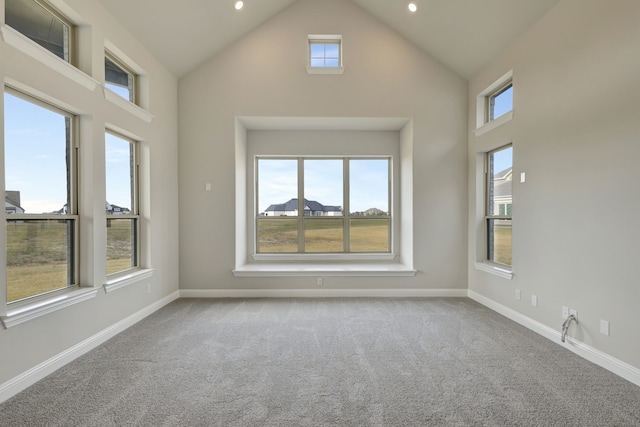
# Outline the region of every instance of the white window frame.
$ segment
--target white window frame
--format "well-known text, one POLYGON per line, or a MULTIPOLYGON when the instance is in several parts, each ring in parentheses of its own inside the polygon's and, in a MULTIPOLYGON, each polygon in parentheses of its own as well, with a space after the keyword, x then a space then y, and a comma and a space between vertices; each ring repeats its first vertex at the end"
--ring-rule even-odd
POLYGON ((129 268, 108 274, 107 275, 107 282, 112 282, 122 277, 127 276, 140 270, 141 248, 140 227, 141 229, 139 209, 139 173, 140 168, 139 161, 139 142, 120 133, 114 130, 107 128, 105 132, 125 141, 129 142, 132 146, 133 164, 134 169, 132 179, 132 205, 130 214, 112 214, 106 213, 106 219, 107 225, 110 220, 128 219, 133 221, 135 231, 133 237, 133 266, 129 268))
POLYGON ((298 253, 282 253, 258 252, 258 221, 267 221, 278 220, 280 217, 260 217, 258 202, 259 198, 258 185, 255 186, 255 216, 253 258, 265 260, 272 259, 288 260, 311 259, 327 259, 332 258, 341 259, 358 258, 393 259, 393 219, 392 215, 393 187, 393 157, 388 155, 370 156, 255 156, 254 161, 256 183, 259 179, 258 170, 258 161, 262 159, 297 160, 297 179, 298 189, 296 197, 298 200, 297 215, 286 217, 288 219, 294 219, 298 221, 298 253), (343 198, 342 202, 343 212, 341 216, 330 216, 326 217, 314 216, 308 216, 304 214, 304 164, 304 160, 341 160, 343 164, 343 198), (368 160, 366 159, 387 160, 388 164, 387 200, 388 214, 383 216, 367 217, 353 216, 350 212, 350 170, 349 165, 351 160, 368 160), (343 250, 339 252, 329 252, 317 253, 304 251, 304 221, 310 219, 316 220, 320 218, 326 218, 330 220, 338 218, 343 220, 343 250), (389 228, 387 237, 388 251, 354 252, 350 249, 350 219, 368 220, 381 219, 388 219, 389 228))
MULTIPOLYGON (((135 71, 130 67, 116 55, 112 53, 108 50, 105 50, 105 61, 108 60, 121 70, 123 72, 127 74, 129 82, 128 88, 129 92, 129 99, 127 99, 118 94, 120 96, 124 99, 133 104, 137 105, 139 99, 138 88, 138 82, 139 78, 135 71)), ((106 86, 109 82, 107 81, 106 74, 106 62, 105 65, 105 89, 115 93, 110 89, 106 86)))
POLYGON ((65 58, 61 58, 50 50, 33 40, 28 36, 16 30, 18 32, 23 35, 34 43, 46 50, 61 60, 73 65, 77 65, 77 26, 73 21, 63 14, 55 7, 45 0, 27 0, 41 7, 55 19, 60 22, 68 28, 65 35, 65 58))
POLYGON ((476 98, 476 128, 474 131, 475 136, 480 136, 512 120, 514 109, 512 99, 512 109, 508 112, 494 119, 490 119, 491 107, 491 99, 513 85, 513 70, 510 70, 478 94, 476 98))
MULTIPOLYGON (((499 263, 489 259, 490 246, 489 225, 491 221, 500 220, 507 220, 512 221, 512 212, 509 216, 508 214, 500 215, 499 212, 490 213, 491 209, 491 202, 495 204, 495 200, 492 200, 491 187, 491 174, 490 157, 495 153, 506 149, 513 148, 513 144, 508 144, 487 152, 485 156, 485 171, 484 194, 485 205, 484 222, 483 226, 484 230, 484 245, 485 249, 484 254, 484 262, 498 268, 509 271, 512 269, 512 264, 510 265, 499 263)), ((511 205, 514 203, 511 200, 511 205)), ((496 207, 500 205, 499 202, 496 207)), ((505 205, 507 203, 501 203, 505 205)))
POLYGON ((312 34, 308 34, 307 50, 308 48, 307 57, 307 72, 310 74, 343 74, 344 70, 343 61, 343 48, 342 35, 312 34), (327 67, 311 66, 311 44, 338 44, 339 50, 339 66, 335 67, 327 67))
MULTIPOLYGON (((74 284, 52 291, 34 295, 8 303, 6 298, 7 284, 5 275, 0 276, 0 320, 5 328, 9 328, 69 306, 95 297, 97 293, 97 288, 80 288, 80 254, 79 250, 80 232, 80 221, 78 213, 78 189, 79 157, 78 153, 79 117, 74 113, 51 102, 43 100, 26 92, 7 85, 5 91, 26 101, 61 114, 72 119, 71 132, 72 143, 70 169, 70 178, 69 213, 63 215, 65 219, 73 221, 74 233, 71 250, 72 254, 70 261, 73 265, 74 284)), ((14 214, 8 219, 4 212, 5 224, 7 220, 33 219, 51 219, 60 220, 62 215, 41 214, 14 214)), ((0 259, 6 264, 6 247, 0 250, 0 259)), ((7 238, 4 229, 0 236, 7 238)), ((4 184, 4 176, 1 180, 4 184)))

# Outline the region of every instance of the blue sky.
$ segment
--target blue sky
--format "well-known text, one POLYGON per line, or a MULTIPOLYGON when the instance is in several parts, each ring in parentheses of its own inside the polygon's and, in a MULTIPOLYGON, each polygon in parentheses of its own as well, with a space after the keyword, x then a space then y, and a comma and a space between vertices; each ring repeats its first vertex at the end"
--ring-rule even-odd
MULTIPOLYGON (((41 107, 5 92, 5 189, 11 191, 20 191, 22 208, 28 213, 49 213, 61 209, 66 202, 66 166, 65 149, 66 145, 65 118, 62 114, 41 107)), ((107 138, 107 199, 110 203, 131 208, 128 141, 121 140, 110 135, 107 138)))
MULTIPOLYGON (((350 212, 361 211, 374 207, 388 212, 388 159, 351 159, 350 164, 350 212)), ((258 187, 259 199, 258 204, 259 212, 263 212, 269 205, 274 204, 284 203, 293 198, 297 198, 297 159, 259 159, 259 183, 258 187)), ((304 185, 305 199, 314 200, 324 205, 343 206, 343 175, 341 159, 307 159, 305 163, 305 181, 304 185)))

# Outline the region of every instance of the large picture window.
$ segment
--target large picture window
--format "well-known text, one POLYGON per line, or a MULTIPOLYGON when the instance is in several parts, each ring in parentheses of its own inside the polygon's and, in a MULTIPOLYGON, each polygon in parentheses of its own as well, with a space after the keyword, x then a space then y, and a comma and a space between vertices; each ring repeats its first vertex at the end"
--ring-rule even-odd
POLYGON ((391 218, 390 214, 391 186, 390 174, 391 162, 390 157, 354 158, 313 157, 309 158, 258 158, 256 162, 257 187, 256 238, 256 252, 264 254, 275 253, 300 253, 304 254, 341 253, 389 253, 391 249, 391 218))
POLYGON ((487 252, 486 257, 488 261, 507 266, 511 266, 512 262, 512 153, 512 146, 510 145, 487 153, 486 204, 486 216, 485 214, 487 252))
POLYGON ((138 181, 138 172, 136 151, 136 142, 116 133, 107 132, 105 140, 106 176, 106 185, 107 267, 107 275, 119 273, 138 267, 139 247, 138 181))
POLYGON ((64 17, 44 1, 28 0, 5 0, 5 23, 33 41, 67 62, 73 62, 74 26, 64 17))
POLYGON ((76 196, 76 150, 74 142, 75 118, 69 113, 7 88, 4 95, 5 109, 5 134, 4 145, 5 167, 6 261, 7 302, 11 303, 77 285, 77 236, 78 222, 76 196))

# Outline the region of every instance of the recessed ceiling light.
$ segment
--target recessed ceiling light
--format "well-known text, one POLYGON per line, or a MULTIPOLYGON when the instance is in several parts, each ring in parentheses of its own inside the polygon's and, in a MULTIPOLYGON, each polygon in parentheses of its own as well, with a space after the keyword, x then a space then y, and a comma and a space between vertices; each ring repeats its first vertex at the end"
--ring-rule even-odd
POLYGON ((235 9, 238 10, 242 9, 244 4, 243 1, 237 1, 235 4, 235 9))
POLYGON ((417 11, 417 7, 415 3, 414 2, 410 2, 408 5, 408 7, 409 11, 413 13, 417 11))

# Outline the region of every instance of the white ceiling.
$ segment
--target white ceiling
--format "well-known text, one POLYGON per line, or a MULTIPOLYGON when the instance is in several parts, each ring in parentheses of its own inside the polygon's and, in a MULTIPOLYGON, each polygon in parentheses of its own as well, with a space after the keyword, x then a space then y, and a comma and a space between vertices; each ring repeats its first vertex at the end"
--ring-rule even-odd
MULTIPOLYGON (((409 0, 342 0, 354 2, 463 77, 469 78, 561 0, 414 0, 419 10, 414 14, 409 13, 407 7, 409 0)), ((297 0, 245 0, 245 8, 239 12, 234 9, 234 0, 100 0, 104 6, 172 72, 178 77, 183 76, 233 42, 257 27, 297 0)))

